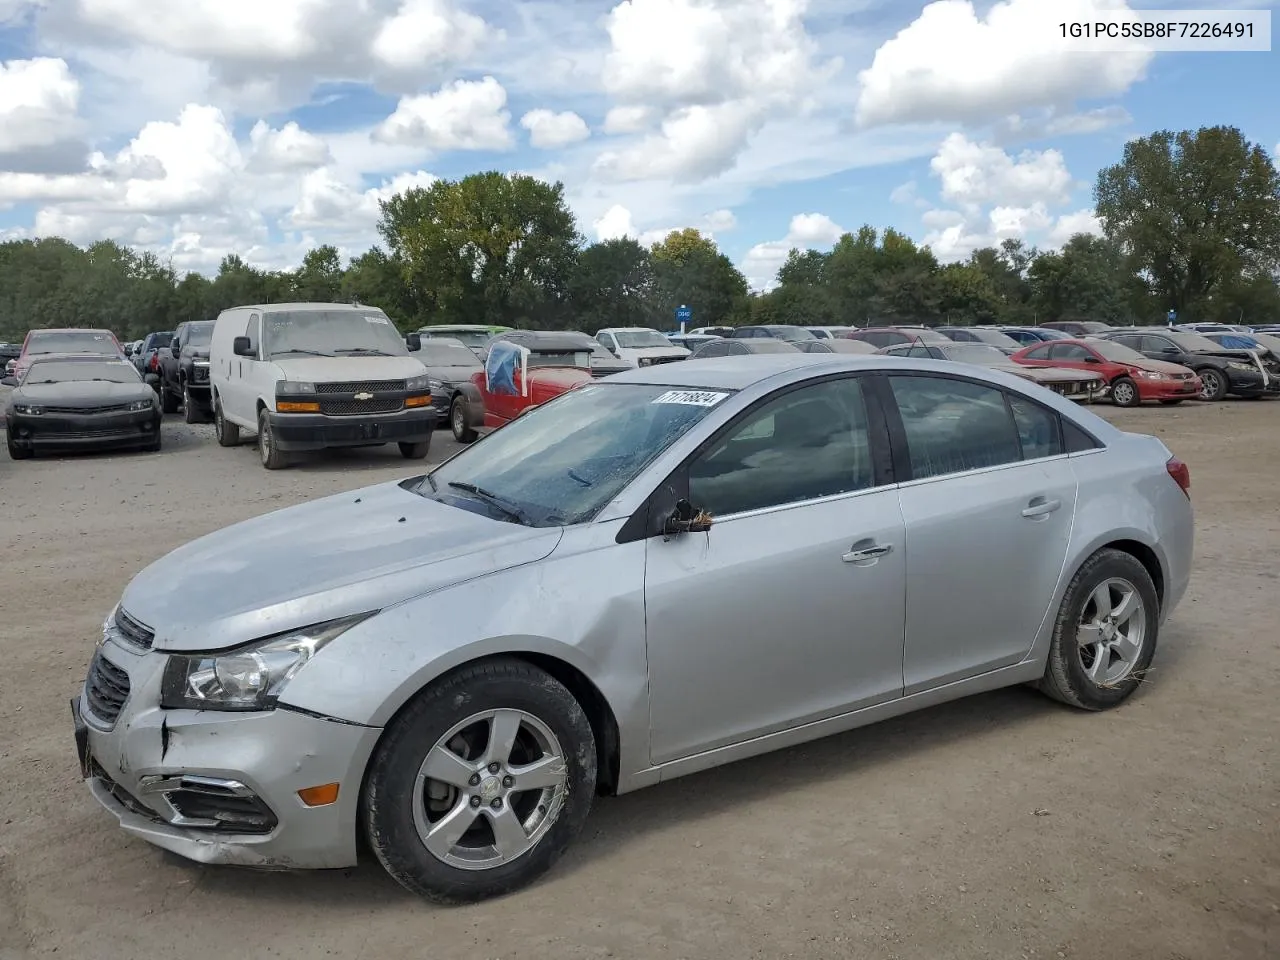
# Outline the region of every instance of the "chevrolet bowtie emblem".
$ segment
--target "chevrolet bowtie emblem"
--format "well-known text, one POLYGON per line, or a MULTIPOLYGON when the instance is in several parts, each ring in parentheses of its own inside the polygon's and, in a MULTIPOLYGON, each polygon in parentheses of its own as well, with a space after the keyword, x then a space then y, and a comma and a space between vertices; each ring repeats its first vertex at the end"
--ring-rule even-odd
POLYGON ((365 401, 373 399, 374 394, 367 392, 362 392, 354 394, 354 400, 365 401))

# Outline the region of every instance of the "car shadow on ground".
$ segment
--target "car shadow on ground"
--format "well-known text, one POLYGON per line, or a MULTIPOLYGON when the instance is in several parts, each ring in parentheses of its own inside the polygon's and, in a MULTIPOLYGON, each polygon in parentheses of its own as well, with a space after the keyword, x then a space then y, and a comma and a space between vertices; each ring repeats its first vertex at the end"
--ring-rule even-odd
MULTIPOLYGON (((583 833, 550 875, 564 876, 598 860, 615 856, 623 848, 642 841, 649 833, 671 829, 673 817, 682 825, 723 814, 732 808, 852 774, 874 778, 877 766, 915 751, 926 755, 953 743, 980 738, 984 733, 1032 722, 1055 710, 1071 714, 1083 725, 1091 715, 1057 704, 1028 686, 1016 686, 969 697, 787 749, 777 751, 618 797, 598 798, 583 833)), ((362 841, 359 866, 340 870, 275 872, 197 865, 171 854, 163 854, 166 861, 194 874, 202 889, 236 897, 267 898, 284 902, 303 900, 311 904, 336 903, 369 907, 414 899, 383 871, 373 854, 362 841)), ((1177 669, 1189 638, 1176 629, 1162 630, 1159 666, 1168 675, 1177 669)), ((1140 690, 1132 703, 1150 692, 1140 690)))

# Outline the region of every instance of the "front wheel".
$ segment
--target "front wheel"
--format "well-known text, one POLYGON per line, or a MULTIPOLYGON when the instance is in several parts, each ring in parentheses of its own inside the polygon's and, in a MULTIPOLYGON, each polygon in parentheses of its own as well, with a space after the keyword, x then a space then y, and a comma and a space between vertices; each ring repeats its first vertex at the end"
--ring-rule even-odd
POLYGON ((414 443, 408 442, 399 442, 398 446, 401 454, 404 458, 416 460, 425 458, 429 452, 430 440, 414 443))
POLYGON ((468 425, 465 404, 463 397, 459 396, 454 398, 450 408, 450 422, 453 435, 457 443, 466 444, 474 442, 477 438, 477 432, 468 425))
POLYGON ((552 676, 524 661, 504 658, 467 666, 426 688, 390 723, 371 760, 362 804, 364 827, 370 845, 386 871, 409 891, 440 903, 474 902, 522 888, 547 871, 582 830, 593 800, 597 775, 596 748, 592 727, 576 698, 552 676))
POLYGON ((195 424, 201 422, 202 418, 194 400, 191 394, 189 387, 184 381, 182 389, 182 402, 184 418, 184 422, 188 424, 195 424))
POLYGON ((1086 561, 1070 582, 1057 616, 1044 675, 1038 685, 1043 692, 1057 700, 1080 709, 1096 711, 1119 705, 1134 692, 1148 670, 1155 651, 1159 625, 1159 598, 1149 572, 1133 555, 1108 547, 1097 552, 1086 561))
POLYGON ((1137 406, 1142 402, 1135 382, 1127 377, 1119 377, 1111 385, 1111 397, 1114 404, 1121 407, 1132 407, 1137 406))
POLYGON ((264 408, 259 411, 258 418, 258 447, 262 464, 267 469, 272 470, 281 469, 288 466, 289 462, 288 455, 277 446, 272 430, 268 411, 264 408))
POLYGON ((214 415, 215 431, 219 445, 225 447, 236 446, 239 442, 239 426, 226 420, 224 415, 220 397, 215 397, 214 406, 214 415))
POLYGON ((15 460, 22 460, 31 459, 35 453, 30 446, 18 446, 6 429, 6 437, 8 452, 11 459, 15 460))
POLYGON ((1201 382, 1200 399, 1207 402, 1214 402, 1222 400, 1227 395, 1228 383, 1224 374, 1214 368, 1206 368, 1199 371, 1201 382))

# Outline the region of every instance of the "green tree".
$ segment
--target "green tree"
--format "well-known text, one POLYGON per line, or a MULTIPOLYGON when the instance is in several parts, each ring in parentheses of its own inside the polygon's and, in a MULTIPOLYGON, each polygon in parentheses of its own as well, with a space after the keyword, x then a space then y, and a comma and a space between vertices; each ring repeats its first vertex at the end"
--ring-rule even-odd
POLYGON ((1129 322, 1131 311, 1129 305, 1132 277, 1123 252, 1116 242, 1086 234, 1076 234, 1058 252, 1038 255, 1029 268, 1029 280, 1032 291, 1032 305, 1039 320, 1091 320, 1117 324, 1129 322))
POLYGON ((1144 274, 1152 293, 1186 320, 1208 318, 1212 295, 1229 282, 1272 274, 1280 264, 1280 175, 1264 147, 1248 141, 1236 127, 1217 126, 1176 133, 1163 130, 1125 144, 1122 162, 1099 172, 1095 189, 1096 208, 1108 237, 1117 240, 1132 257, 1134 266, 1144 274))
POLYGON ((521 321, 544 327, 564 325, 567 284, 577 257, 580 238, 561 183, 549 184, 532 177, 491 172, 470 175, 458 181, 437 181, 428 188, 413 188, 382 203, 378 229, 393 255, 403 265, 405 278, 434 320, 517 325, 521 321))
POLYGON ((990 275, 980 266, 972 261, 968 263, 953 263, 942 267, 937 273, 938 307, 942 320, 951 325, 993 324, 1000 316, 1004 306, 1002 297, 990 275))
POLYGON ((580 253, 568 286, 569 300, 574 328, 590 333, 608 326, 652 326, 656 323, 665 325, 665 319, 658 316, 654 306, 655 274, 649 251, 633 239, 626 237, 590 245, 580 253))
POLYGON ((749 286, 746 279, 728 257, 719 251, 714 242, 692 227, 673 232, 652 247, 651 254, 656 287, 655 306, 661 327, 674 322, 675 311, 684 304, 693 310, 693 326, 734 325, 744 322, 750 315, 749 286))
POLYGON ((341 298, 379 307, 394 321, 402 332, 409 332, 425 324, 426 320, 405 280, 404 266, 376 245, 361 255, 352 259, 341 280, 341 298))
POLYGON ((307 252, 304 256, 302 265, 293 276, 294 296, 301 301, 324 302, 336 302, 341 298, 343 273, 340 256, 336 248, 330 245, 323 245, 307 252))

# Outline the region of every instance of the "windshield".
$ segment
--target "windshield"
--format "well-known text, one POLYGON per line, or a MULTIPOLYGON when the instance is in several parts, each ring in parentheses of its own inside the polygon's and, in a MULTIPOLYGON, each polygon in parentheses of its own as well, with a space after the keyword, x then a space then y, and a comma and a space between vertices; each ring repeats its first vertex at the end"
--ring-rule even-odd
POLYGON ((70 382, 77 381, 104 381, 116 383, 140 383, 140 377, 132 365, 121 362, 41 361, 32 364, 23 381, 23 385, 70 382))
POLYGON ((486 329, 474 330, 458 330, 446 328, 434 329, 429 327, 419 330, 421 338, 449 338, 458 340, 469 349, 476 349, 483 348, 494 334, 494 333, 486 329))
POLYGON ((963 344, 943 345, 937 348, 950 360, 978 365, 1006 364, 1010 362, 1008 358, 1001 350, 996 347, 985 344, 973 343, 961 343, 963 344))
POLYGON ((530 352, 527 359, 527 366, 531 368, 540 367, 561 366, 589 368, 591 359, 591 352, 585 348, 581 351, 565 352, 530 352))
POLYGON ((673 390, 670 386, 597 382, 570 391, 516 419, 440 465, 415 488, 420 495, 450 502, 473 499, 484 505, 486 511, 531 526, 555 526, 586 522, 623 490, 652 461, 731 394, 723 391, 673 390), (481 492, 460 489, 457 484, 471 485, 481 492))
POLYGON ((210 346, 213 328, 213 323, 201 323, 199 324, 193 324, 188 327, 189 339, 189 345, 196 348, 205 347, 210 346))
POLYGON ((1202 334, 1194 333, 1167 333, 1184 352, 1214 352, 1224 349, 1219 345, 1202 334))
POLYGON ((173 336, 173 332, 163 332, 150 335, 149 349, 160 349, 166 347, 171 343, 173 336))
POLYGON ((423 339, 419 358, 426 366, 443 366, 479 368, 479 362, 474 353, 459 343, 455 343, 442 339, 423 339))
POLYGON ((345 310, 297 310, 265 313, 264 321, 266 355, 274 357, 295 353, 326 356, 367 355, 408 356, 406 344, 388 317, 380 311, 370 309, 361 311, 345 310))
POLYGON ((808 329, 782 326, 773 326, 765 328, 773 338, 790 342, 818 339, 808 329))
POLYGON ((985 344, 1000 348, 1019 349, 1020 345, 1016 340, 1001 331, 971 328, 969 332, 978 340, 985 344))
POLYGON ((1105 340, 1091 341, 1089 346, 1106 359, 1114 362, 1133 363, 1144 361, 1146 358, 1139 352, 1116 342, 1105 340))
POLYGON ((749 351, 753 353, 786 353, 797 352, 797 349, 788 342, 780 340, 761 339, 746 341, 749 351))
POLYGON ((1249 350, 1258 349, 1261 343, 1253 337, 1237 333, 1212 333, 1207 335, 1209 339, 1223 347, 1236 350, 1249 350))
POLYGON ((118 352, 116 343, 108 333, 93 331, 60 331, 56 332, 33 332, 27 342, 26 352, 28 355, 57 353, 87 353, 114 354, 118 352))
POLYGON ((671 347, 672 343, 659 332, 652 330, 637 330, 635 331, 614 331, 613 335, 621 348, 635 349, 652 348, 664 348, 671 347))

